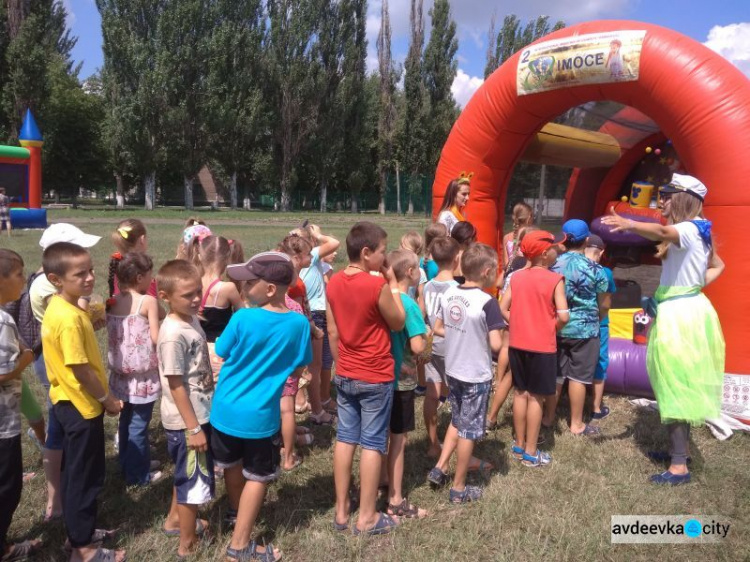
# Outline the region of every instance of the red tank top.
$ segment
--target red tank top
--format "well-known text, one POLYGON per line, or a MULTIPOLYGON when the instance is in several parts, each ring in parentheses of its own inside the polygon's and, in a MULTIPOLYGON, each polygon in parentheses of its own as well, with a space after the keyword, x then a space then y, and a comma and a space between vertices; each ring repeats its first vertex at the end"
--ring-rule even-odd
POLYGON ((509 346, 517 349, 541 353, 552 353, 557 351, 556 342, 556 312, 554 304, 554 290, 563 277, 546 269, 536 267, 514 272, 511 277, 510 284, 512 302, 509 327, 509 346))

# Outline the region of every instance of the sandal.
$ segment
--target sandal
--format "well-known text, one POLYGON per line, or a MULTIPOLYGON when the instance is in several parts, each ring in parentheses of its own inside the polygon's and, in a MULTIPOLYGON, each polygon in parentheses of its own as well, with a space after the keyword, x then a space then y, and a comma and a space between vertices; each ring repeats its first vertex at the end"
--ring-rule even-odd
POLYGON ((537 448, 536 455, 530 455, 524 452, 522 459, 522 464, 527 467, 536 468, 549 465, 553 461, 549 453, 541 452, 537 448))
POLYGON ((403 501, 397 505, 391 504, 388 505, 388 515, 398 517, 399 519, 403 518, 408 519, 420 519, 426 516, 427 512, 421 509, 417 506, 409 503, 408 498, 404 497, 403 501))
POLYGON ((518 460, 523 460, 523 456, 525 453, 525 449, 522 447, 518 446, 515 440, 513 440, 511 450, 513 456, 518 460))
MULTIPOLYGON (((94 556, 91 560, 91 562, 116 562, 117 551, 110 549, 98 548, 94 556)), ((125 562, 127 558, 123 558, 121 562, 125 562)))
POLYGON ((375 525, 367 530, 362 531, 355 526, 353 529, 353 536, 359 536, 365 534, 371 536, 387 534, 397 527, 397 524, 391 516, 385 513, 381 512, 375 525))
MULTIPOLYGON (((106 541, 114 539, 118 533, 118 529, 109 530, 105 529, 95 529, 90 540, 90 544, 99 546, 106 541)), ((67 538, 63 547, 63 552, 69 557, 72 551, 72 546, 67 538)))
POLYGON ((29 540, 10 545, 10 550, 1 558, 2 562, 12 562, 25 560, 30 556, 40 549, 42 545, 41 541, 27 541, 29 540))
POLYGON ((479 465, 469 466, 467 472, 475 472, 484 473, 485 471, 489 472, 496 468, 488 461, 482 460, 480 459, 479 465))
POLYGON ((282 559, 282 555, 280 552, 278 558, 273 554, 275 549, 272 543, 267 543, 265 552, 258 552, 257 549, 258 546, 256 541, 252 541, 249 545, 241 549, 234 549, 230 547, 227 548, 226 553, 227 557, 242 562, 258 561, 261 562, 277 562, 282 559))
POLYGON ((574 436, 592 437, 596 437, 601 434, 601 430, 599 427, 590 425, 587 424, 582 432, 578 433, 573 433, 574 436))
POLYGON ((341 532, 349 530, 349 526, 348 522, 343 524, 341 524, 337 522, 335 517, 334 515, 333 526, 334 530, 338 532, 341 532))
MULTIPOLYGON (((201 537, 206 530, 206 526, 203 524, 203 520, 200 518, 196 518, 195 531, 196 536, 201 537)), ((180 529, 173 529, 169 530, 165 528, 161 528, 164 535, 172 537, 180 537, 180 529)))
POLYGON ((317 414, 311 413, 310 412, 309 419, 313 424, 323 426, 332 426, 336 424, 337 418, 333 415, 323 410, 317 414))

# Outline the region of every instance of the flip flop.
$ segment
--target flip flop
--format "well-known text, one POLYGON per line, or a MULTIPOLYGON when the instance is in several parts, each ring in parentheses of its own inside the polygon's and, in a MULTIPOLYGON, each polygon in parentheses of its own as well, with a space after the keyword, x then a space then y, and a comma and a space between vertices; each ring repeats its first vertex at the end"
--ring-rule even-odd
POLYGON ((274 554, 275 549, 272 543, 268 543, 265 547, 266 549, 264 553, 257 552, 257 541, 252 541, 249 545, 242 549, 234 549, 230 547, 227 548, 226 553, 227 557, 232 558, 240 562, 248 562, 252 561, 267 562, 278 562, 282 559, 282 555, 280 552, 278 559, 274 554))
MULTIPOLYGON (((196 518, 195 532, 198 537, 202 536, 206 529, 201 518, 196 518)), ((169 530, 162 527, 162 531, 164 535, 172 537, 180 537, 180 529, 173 529, 169 530)))
POLYGON ((385 513, 381 512, 375 525, 369 529, 362 531, 355 526, 352 530, 354 536, 360 536, 361 534, 365 534, 371 536, 387 534, 397 527, 397 524, 392 517, 385 513))

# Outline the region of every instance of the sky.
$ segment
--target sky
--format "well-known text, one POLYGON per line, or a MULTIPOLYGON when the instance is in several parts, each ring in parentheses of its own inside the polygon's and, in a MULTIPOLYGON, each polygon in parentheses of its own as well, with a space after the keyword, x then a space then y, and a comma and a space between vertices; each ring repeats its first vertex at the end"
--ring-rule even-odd
MULTIPOLYGON (((454 98, 463 107, 482 83, 487 45, 487 33, 492 15, 496 12, 499 29, 506 14, 515 14, 524 22, 539 15, 548 15, 552 23, 561 19, 569 25, 595 19, 623 19, 641 21, 671 28, 705 44, 729 60, 750 77, 750 0, 502 0, 451 0, 453 18, 457 22, 459 44, 457 75, 452 88, 454 98)), ((68 25, 79 40, 73 52, 74 59, 83 64, 80 77, 85 78, 92 74, 102 65, 101 38, 101 23, 94 0, 62 0, 68 12, 68 25)), ((403 63, 408 50, 408 39, 410 0, 388 0, 393 37, 392 54, 397 63, 403 63)), ((368 51, 367 66, 370 71, 377 68, 376 41, 380 25, 382 0, 369 0, 367 22, 368 51)), ((429 12, 434 0, 424 0, 425 29, 429 39, 429 12)))

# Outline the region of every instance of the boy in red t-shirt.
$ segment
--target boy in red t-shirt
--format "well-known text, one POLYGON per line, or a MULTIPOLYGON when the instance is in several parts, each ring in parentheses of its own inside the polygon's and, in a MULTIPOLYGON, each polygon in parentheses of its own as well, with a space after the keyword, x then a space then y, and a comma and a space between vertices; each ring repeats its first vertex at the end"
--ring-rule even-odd
POLYGON ((353 533, 384 534, 393 529, 396 523, 389 515, 376 512, 377 489, 380 477, 381 455, 387 454, 387 434, 393 398, 394 362, 391 353, 390 332, 403 330, 405 322, 405 313, 400 297, 399 285, 391 270, 385 267, 387 234, 381 227, 369 222, 360 222, 353 226, 346 238, 349 266, 333 275, 327 286, 327 323, 331 350, 335 360, 338 416, 337 439, 334 451, 334 476, 336 496, 334 527, 340 531, 347 530, 350 511, 349 489, 353 459, 357 444, 362 448, 360 463, 360 504, 358 521, 353 533), (380 271, 384 277, 369 274, 380 271))
POLYGON ((537 443, 541 426, 544 400, 546 396, 554 396, 556 388, 557 362, 556 332, 568 322, 569 314, 563 277, 550 271, 549 266, 556 260, 555 239, 551 233, 544 231, 534 231, 526 234, 521 244, 521 252, 532 263, 529 268, 514 273, 500 303, 502 315, 509 324, 509 358, 514 385, 513 414, 515 438, 512 448, 513 455, 529 467, 538 467, 549 464, 552 460, 550 454, 537 450, 537 443), (519 314, 511 314, 511 303, 517 307, 519 314))

